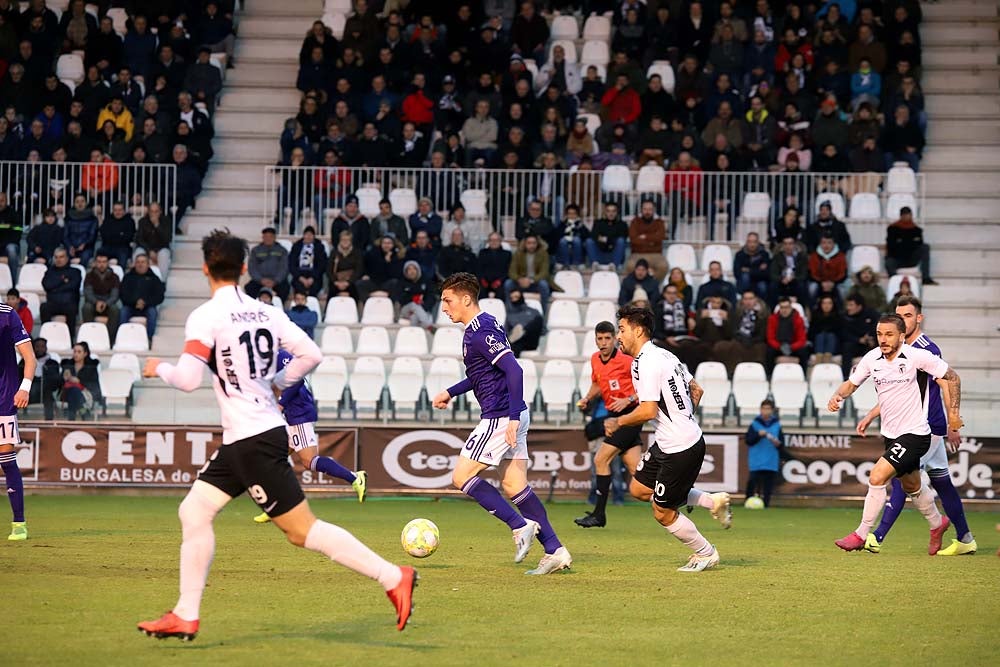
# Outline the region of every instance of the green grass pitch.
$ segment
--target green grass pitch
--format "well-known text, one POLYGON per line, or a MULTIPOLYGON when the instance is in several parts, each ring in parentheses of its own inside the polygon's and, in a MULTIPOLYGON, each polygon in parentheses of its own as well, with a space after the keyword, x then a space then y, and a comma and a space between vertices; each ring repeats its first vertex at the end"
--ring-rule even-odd
POLYGON ((193 643, 146 638, 135 630, 135 622, 158 616, 176 601, 179 527, 176 517, 177 498, 29 496, 27 506, 31 539, 24 543, 1 542, 4 636, 0 665, 431 665, 682 665, 889 665, 995 665, 1000 658, 1000 563, 994 513, 969 513, 981 550, 975 557, 933 558, 926 556, 926 524, 916 512, 906 510, 880 555, 839 552, 832 543, 855 526, 861 509, 772 509, 756 513, 737 508, 734 529, 724 532, 702 508, 691 516, 721 551, 722 567, 700 574, 677 573, 687 551, 655 524, 646 505, 613 507, 608 528, 584 530, 571 524, 585 506, 568 502, 549 506, 550 517, 575 559, 570 572, 538 578, 523 575, 543 553, 537 543, 524 564, 512 564, 513 545, 506 528, 468 501, 376 500, 363 505, 343 500, 313 500, 316 515, 347 528, 383 555, 418 567, 421 577, 412 624, 403 634, 395 631, 393 611, 378 585, 313 554, 287 545, 276 527, 252 524, 256 509, 246 497, 235 500, 216 520, 217 550, 202 609, 201 633, 193 643), (424 561, 403 554, 398 537, 405 522, 420 515, 436 522, 443 533, 440 550, 424 561))

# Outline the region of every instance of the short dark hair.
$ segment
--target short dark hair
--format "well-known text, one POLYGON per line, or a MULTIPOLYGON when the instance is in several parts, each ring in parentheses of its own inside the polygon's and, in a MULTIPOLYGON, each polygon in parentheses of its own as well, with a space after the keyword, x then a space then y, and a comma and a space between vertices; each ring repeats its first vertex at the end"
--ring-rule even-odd
POLYGON ((7 296, 9 296, 20 297, 20 293, 17 289, 12 287, 7 292, 7 296))
POLYGON ((246 239, 232 235, 228 228, 215 230, 202 240, 202 249, 204 261, 208 268, 210 276, 217 281, 238 282, 248 251, 246 239))
POLYGON ((595 327, 595 334, 608 333, 614 335, 616 332, 616 326, 612 323, 608 321, 600 321, 595 327))
POLYGON ((646 307, 631 305, 627 305, 620 308, 617 313, 618 319, 627 321, 632 326, 642 328, 647 336, 651 337, 654 326, 654 319, 652 311, 646 307))
POLYGON ((783 303, 791 303, 791 301, 790 297, 786 295, 783 295, 779 297, 777 302, 779 305, 783 303))
POLYGON ((110 259, 111 257, 110 253, 106 250, 102 248, 103 249, 99 249, 95 254, 95 257, 103 257, 107 259, 110 259))
POLYGON ((883 315, 879 320, 877 324, 885 324, 892 323, 897 327, 900 333, 905 333, 906 327, 904 320, 900 316, 893 313, 883 315))
POLYGON ((864 298, 860 293, 851 293, 846 297, 846 301, 850 301, 855 303, 863 308, 867 305, 864 298))
POLYGON ((441 287, 441 292, 448 290, 469 295, 474 302, 478 302, 480 288, 478 278, 473 274, 466 272, 461 272, 450 275, 444 282, 441 287))
POLYGON ((772 400, 768 398, 762 401, 760 405, 761 408, 768 406, 772 408, 773 409, 775 408, 775 404, 773 400, 772 400))
POLYGON ((902 306, 913 306, 917 314, 922 313, 922 302, 918 297, 911 295, 901 295, 897 301, 897 307, 902 306))

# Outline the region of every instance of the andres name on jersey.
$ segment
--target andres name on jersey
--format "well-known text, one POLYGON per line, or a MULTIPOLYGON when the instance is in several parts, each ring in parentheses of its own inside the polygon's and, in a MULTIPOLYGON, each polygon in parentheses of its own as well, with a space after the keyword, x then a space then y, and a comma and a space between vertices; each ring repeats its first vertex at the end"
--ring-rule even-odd
POLYGON ((270 316, 262 309, 255 311, 230 312, 231 321, 233 324, 250 323, 265 323, 270 321, 270 316))

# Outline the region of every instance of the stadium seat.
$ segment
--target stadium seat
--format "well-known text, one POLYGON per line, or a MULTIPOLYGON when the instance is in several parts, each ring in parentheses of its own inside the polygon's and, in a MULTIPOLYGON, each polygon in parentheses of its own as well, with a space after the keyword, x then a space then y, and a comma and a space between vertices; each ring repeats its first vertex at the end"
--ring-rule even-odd
POLYGON ((72 344, 70 331, 66 323, 51 321, 42 324, 40 330, 39 337, 47 339, 48 345, 48 349, 55 352, 62 353, 72 353, 72 344))
POLYGON ((852 276, 866 266, 871 266, 877 275, 881 270, 881 262, 882 256, 879 250, 876 246, 866 245, 855 245, 850 252, 850 263, 849 274, 852 276))
POLYGON ((531 81, 537 80, 538 72, 538 65, 534 59, 530 58, 526 58, 523 62, 526 70, 531 74, 531 81))
POLYGON ((358 324, 358 314, 357 305, 354 299, 348 296, 336 296, 328 299, 324 321, 327 324, 358 324))
MULTIPOLYGON (((313 296, 306 296, 306 308, 315 313, 317 317, 317 323, 323 320, 323 313, 318 298, 313 296)), ((157 267, 150 267, 151 270, 157 267)), ((163 277, 159 276, 162 280, 163 277)))
POLYGON ((138 357, 132 353, 115 353, 111 355, 108 367, 112 369, 123 369, 129 371, 137 382, 141 377, 141 367, 138 357))
POLYGON ((325 13, 322 18, 324 25, 330 29, 336 39, 341 40, 343 36, 346 25, 346 15, 342 13, 325 13))
POLYGON ((694 378, 704 391, 699 407, 705 420, 713 422, 717 416, 719 423, 724 418, 731 390, 731 384, 725 366, 719 362, 706 361, 699 364, 694 378))
POLYGON ((33 263, 29 263, 22 266, 19 273, 17 285, 17 289, 21 292, 33 292, 39 294, 44 293, 44 289, 41 282, 47 270, 46 266, 42 264, 33 263))
POLYGON ((602 175, 601 184, 601 190, 605 193, 629 193, 633 188, 631 173, 627 167, 620 165, 613 165, 605 168, 602 175))
POLYGON ((578 356, 578 349, 576 335, 574 332, 568 329, 550 329, 546 337, 545 350, 544 355, 549 358, 570 358, 578 356))
POLYGON ((445 327, 436 329, 434 334, 431 349, 431 355, 436 356, 463 357, 463 346, 464 330, 456 327, 445 327))
POLYGON ((814 209, 814 213, 818 215, 820 207, 824 202, 830 205, 832 215, 842 221, 846 216, 846 205, 843 196, 838 192, 825 192, 816 194, 814 209))
POLYGON ((710 263, 717 260, 721 265, 723 273, 730 274, 733 272, 734 261, 732 251, 728 245, 716 244, 712 244, 704 247, 701 258, 701 267, 703 271, 708 271, 710 263))
POLYGON ((368 298, 364 305, 361 320, 361 324, 368 325, 386 325, 393 324, 395 316, 393 302, 387 297, 383 297, 373 296, 368 298))
POLYGON ((539 385, 537 369, 535 362, 530 359, 522 359, 517 360, 523 371, 523 398, 530 411, 539 385))
POLYGON ((565 55, 565 61, 568 63, 574 63, 578 62, 577 52, 575 42, 570 40, 560 39, 558 40, 553 40, 550 45, 547 54, 548 61, 552 61, 552 50, 558 45, 563 47, 565 55))
POLYGON ((127 411, 133 385, 136 379, 129 370, 120 368, 104 368, 98 370, 98 378, 102 396, 107 407, 115 408, 120 407, 127 411))
POLYGON ((919 218, 919 213, 916 200, 913 194, 907 193, 897 193, 889 196, 885 209, 885 216, 889 221, 894 222, 899 219, 902 207, 909 207, 915 220, 919 218))
POLYGON ((393 354, 397 355, 422 356, 429 354, 426 330, 418 326, 404 326, 398 330, 395 338, 393 354))
POLYGON ((914 171, 904 162, 897 162, 889 169, 887 177, 886 190, 889 195, 900 194, 915 194, 917 191, 917 180, 914 171))
POLYGON ((606 66, 610 60, 610 52, 608 44, 606 41, 589 40, 584 43, 580 58, 581 65, 602 65, 606 66))
POLYGON ((898 293, 900 284, 904 278, 908 279, 910 284, 911 290, 916 297, 920 298, 921 290, 921 280, 916 276, 897 273, 896 275, 890 277, 886 291, 887 298, 891 300, 898 293))
POLYGON ((87 322, 80 325, 77 334, 77 341, 87 343, 92 354, 99 354, 111 351, 111 345, 108 330, 106 324, 95 322, 87 322))
POLYGON ((769 387, 764 366, 755 362, 744 362, 738 364, 734 370, 732 381, 732 391, 735 401, 738 415, 740 420, 751 420, 759 413, 760 403, 768 397, 769 387))
POLYGON ((368 356, 362 356, 357 358, 348 380, 348 384, 356 410, 373 410, 377 412, 380 407, 383 389, 386 381, 385 363, 380 357, 368 356))
POLYGON ((499 323, 506 323, 506 307, 503 300, 494 298, 484 298, 479 301, 480 309, 496 318, 499 323))
POLYGON ((550 305, 548 317, 546 321, 547 326, 553 328, 573 328, 581 326, 581 322, 579 306, 577 302, 572 300, 559 300, 554 302, 550 305))
POLYGON ((428 396, 431 400, 436 395, 460 381, 464 375, 460 361, 453 357, 434 357, 425 380, 425 384, 428 396))
POLYGON ((656 60, 651 63, 647 70, 646 76, 647 80, 655 74, 660 75, 664 90, 672 95, 674 93, 676 82, 673 68, 668 60, 656 60))
POLYGON ((79 55, 70 53, 59 56, 56 65, 56 71, 58 78, 72 80, 77 87, 84 81, 86 71, 83 60, 79 55))
POLYGON ((40 320, 40 298, 38 293, 21 291, 21 298, 25 300, 32 315, 35 322, 38 323, 40 320))
POLYGON ((808 388, 802 368, 798 363, 778 363, 772 372, 771 385, 771 392, 776 408, 784 421, 800 424, 801 420, 801 412, 808 392, 808 388))
POLYGON ((635 190, 639 193, 649 193, 664 194, 665 172, 662 166, 654 164, 647 164, 640 169, 636 179, 635 190))
POLYGON ((127 22, 129 19, 126 9, 115 7, 107 9, 106 16, 112 19, 113 27, 114 31, 120 36, 124 37, 127 32, 127 22))
POLYGON ((455 327, 460 326, 459 324, 452 322, 450 318, 440 306, 438 308, 435 325, 438 327, 455 327))
POLYGON ((598 299, 613 300, 617 302, 620 290, 620 279, 617 273, 613 271, 596 271, 592 273, 590 281, 588 285, 587 294, 590 299, 598 299))
POLYGON ((873 382, 869 380, 861 384, 851 396, 852 405, 859 420, 871 410, 878 402, 877 396, 873 382))
POLYGON ((362 216, 369 218, 379 215, 379 203, 382 198, 382 194, 377 188, 365 187, 361 187, 354 193, 358 199, 359 210, 362 216))
POLYGON ((326 13, 350 15, 354 10, 352 0, 324 0, 324 12, 326 13))
POLYGON ((598 114, 588 113, 581 113, 576 117, 585 119, 588 131, 591 135, 593 137, 600 128, 602 122, 598 114))
POLYGON ((339 356, 326 356, 310 376, 310 385, 315 399, 320 409, 331 408, 336 409, 339 405, 343 396, 344 389, 347 385, 348 373, 346 362, 344 358, 339 356))
POLYGON ((389 199, 394 213, 406 219, 417 211, 417 196, 414 190, 407 188, 397 188, 390 192, 389 199))
POLYGON ((829 399, 844 380, 840 365, 831 363, 819 363, 812 367, 809 379, 809 389, 818 418, 832 415, 826 409, 826 405, 829 399))
POLYGON ((587 331, 580 338, 580 356, 590 358, 598 349, 596 343, 596 339, 593 331, 587 331))
POLYGON ((388 332, 386 328, 381 326, 367 326, 362 328, 359 333, 356 351, 357 355, 366 355, 377 356, 390 354, 391 346, 388 332))
POLYGON ((86 277, 87 272, 87 268, 81 264, 71 264, 69 265, 80 273, 80 294, 82 295, 84 292, 84 284, 86 277))
POLYGON ((554 17, 550 27, 550 37, 554 40, 574 40, 578 38, 579 34, 579 27, 575 17, 571 15, 562 15, 554 17))
POLYGON ((487 205, 488 196, 485 190, 477 189, 469 189, 463 191, 460 196, 460 200, 466 211, 467 218, 483 218, 488 216, 487 205))
MULTIPOLYGON (((124 279, 124 268, 116 263, 108 266, 117 277, 120 281, 124 279)), ((151 269, 155 267, 150 266, 151 269)))
POLYGON ((424 371, 420 359, 410 356, 399 356, 394 359, 390 371, 387 382, 390 398, 393 402, 393 410, 394 414, 401 409, 410 412, 416 412, 417 404, 420 400, 424 384, 424 371))
POLYGON ((554 413, 568 417, 571 413, 574 393, 576 389, 576 373, 572 363, 565 359, 551 359, 545 362, 540 380, 540 387, 543 401, 549 414, 554 413))
POLYGON ((691 245, 683 243, 669 243, 666 256, 668 265, 671 269, 675 268, 679 268, 686 272, 697 270, 697 265, 695 249, 691 245))
POLYGON ((583 325, 592 331, 597 324, 603 321, 607 321, 617 326, 617 307, 616 302, 605 300, 591 300, 587 307, 583 325))
MULTIPOLYGON (((572 270, 562 270, 557 272, 553 278, 553 282, 561 288, 563 292, 552 292, 552 299, 573 299, 575 300, 584 298, 584 287, 582 275, 578 271, 572 270)), ((617 293, 614 298, 617 299, 617 293)))
POLYGON ((753 220, 757 221, 770 219, 771 202, 771 198, 768 193, 760 192, 749 192, 744 196, 742 210, 742 218, 746 220, 753 220))
POLYGON ((116 352, 149 352, 149 342, 145 325, 130 322, 120 325, 117 331, 116 338, 113 349, 116 352))
POLYGON ((10 289, 14 287, 12 275, 9 266, 5 263, 0 263, 0 290, 2 290, 4 294, 10 289))
POLYGON ((582 36, 584 40, 600 40, 606 42, 610 42, 612 29, 611 22, 607 16, 599 15, 593 15, 588 17, 584 24, 582 36))
POLYGON ((862 192, 854 195, 851 199, 847 218, 854 220, 879 220, 882 216, 881 207, 878 195, 873 193, 866 193, 862 192))

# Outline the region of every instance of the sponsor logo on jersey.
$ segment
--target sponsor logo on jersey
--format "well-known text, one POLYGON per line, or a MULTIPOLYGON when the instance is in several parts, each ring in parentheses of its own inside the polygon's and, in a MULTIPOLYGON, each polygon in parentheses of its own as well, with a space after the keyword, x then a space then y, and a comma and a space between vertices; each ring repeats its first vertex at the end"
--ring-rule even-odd
POLYGON ((492 334, 488 334, 485 338, 485 341, 491 354, 499 352, 506 348, 506 344, 503 340, 492 334))

